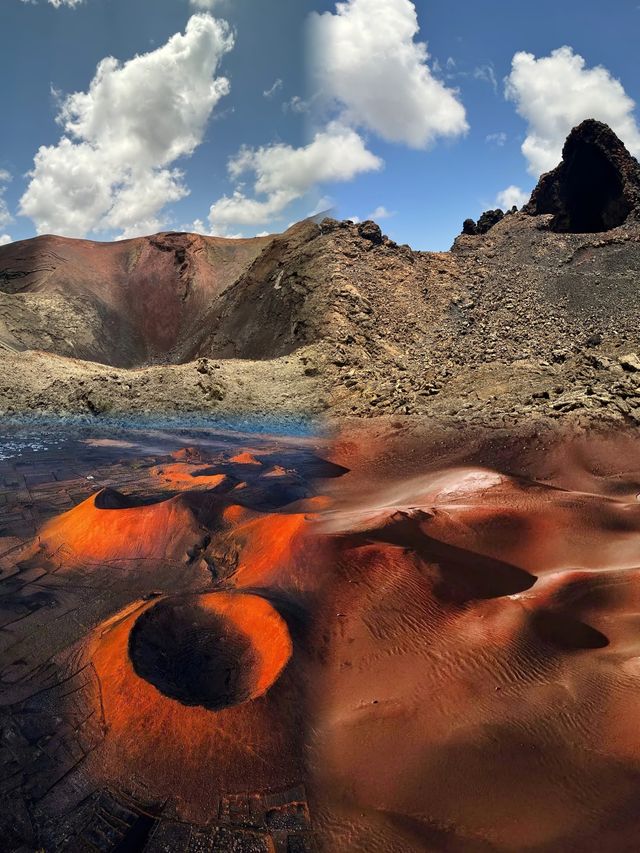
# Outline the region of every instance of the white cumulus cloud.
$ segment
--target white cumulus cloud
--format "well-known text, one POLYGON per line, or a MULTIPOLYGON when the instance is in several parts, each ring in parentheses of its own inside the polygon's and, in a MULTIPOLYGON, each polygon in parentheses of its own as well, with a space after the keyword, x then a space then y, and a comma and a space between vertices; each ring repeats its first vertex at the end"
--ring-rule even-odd
POLYGON ((0 246, 6 245, 12 242, 13 242, 11 237, 7 234, 0 234, 0 246))
POLYGON ((230 196, 224 196, 211 206, 209 220, 213 229, 221 233, 230 225, 249 226, 266 223, 283 212, 290 203, 302 197, 317 184, 350 180, 361 173, 382 168, 382 161, 367 149, 363 140, 357 132, 336 122, 332 122, 324 130, 317 132, 310 144, 298 148, 285 144, 276 144, 255 149, 244 148, 228 162, 229 175, 237 183, 248 174, 253 174, 253 190, 257 198, 247 197, 240 187, 230 196))
POLYGON ((556 166, 559 162, 564 141, 571 129, 585 119, 594 118, 609 124, 634 155, 640 155, 640 131, 633 114, 635 104, 625 91, 621 83, 603 66, 587 67, 585 59, 567 46, 555 50, 548 56, 537 58, 532 53, 518 52, 513 56, 511 72, 506 81, 506 96, 515 103, 518 112, 528 123, 527 135, 521 149, 529 164, 529 172, 536 177, 556 166))
POLYGON ((496 205, 504 210, 509 210, 514 206, 520 208, 528 202, 531 194, 526 192, 516 185, 512 185, 499 192, 496 198, 496 205))
MULTIPOLYGON (((85 0, 47 0, 48 4, 52 6, 57 9, 63 7, 74 8, 82 4, 85 0)), ((22 2, 31 5, 37 5, 37 0, 22 0, 22 2)))
MULTIPOLYGON (((448 88, 432 74, 426 43, 415 40, 419 30, 416 8, 412 0, 348 0, 336 3, 335 13, 310 14, 311 58, 314 88, 308 100, 297 95, 282 105, 286 113, 314 113, 317 130, 310 144, 296 148, 279 142, 256 149, 244 147, 229 162, 229 175, 235 184, 233 192, 220 198, 210 207, 209 220, 215 233, 226 233, 230 226, 251 226, 272 222, 292 203, 323 183, 352 180, 361 173, 382 169, 383 161, 369 150, 362 133, 370 130, 381 138, 425 149, 439 137, 463 135, 468 129, 464 108, 455 89, 448 88), (253 193, 247 193, 243 179, 253 174, 253 193)), ((379 219, 390 213, 382 208, 375 212, 379 219)), ((273 93, 274 87, 263 92, 267 98, 273 93)))
POLYGON ((181 172, 172 166, 177 159, 191 155, 202 141, 213 109, 230 88, 227 78, 215 76, 221 59, 233 46, 234 40, 227 24, 207 14, 192 15, 184 34, 176 33, 164 46, 123 63, 111 57, 102 60, 87 91, 74 93, 62 101, 57 120, 64 132, 57 146, 41 146, 35 157, 28 187, 21 200, 20 212, 33 220, 39 233, 51 232, 79 237, 96 230, 120 229, 125 237, 158 229, 162 224, 160 214, 164 206, 189 194, 181 172))
POLYGON ((419 30, 415 4, 409 0, 348 0, 336 3, 336 13, 311 14, 312 47, 312 70, 319 90, 335 101, 343 111, 342 121, 353 126, 367 128, 386 140, 403 143, 416 148, 426 148, 439 137, 454 137, 466 132, 468 128, 464 108, 459 99, 457 91, 447 87, 433 75, 428 63, 429 57, 426 44, 415 40, 419 30))

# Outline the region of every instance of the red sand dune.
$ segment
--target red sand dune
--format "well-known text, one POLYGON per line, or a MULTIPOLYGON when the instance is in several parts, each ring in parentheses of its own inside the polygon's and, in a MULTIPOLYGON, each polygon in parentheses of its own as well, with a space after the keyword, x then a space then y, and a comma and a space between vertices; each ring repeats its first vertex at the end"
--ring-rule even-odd
MULTIPOLYGON (((461 468, 415 478, 386 488, 374 495, 346 521, 349 530, 360 529, 387 523, 395 511, 410 512, 416 507, 427 510, 414 520, 421 533, 480 554, 506 560, 536 574, 565 568, 634 567, 639 561, 640 502, 584 492, 568 491, 557 487, 474 468, 461 468), (565 535, 569 528, 572 536, 565 535)), ((329 526, 338 532, 342 521, 329 526)))
POLYGON ((635 849, 640 828, 640 733, 634 723, 640 710, 640 592, 640 516, 633 471, 640 471, 640 444, 623 458, 615 444, 594 447, 595 459, 573 445, 556 454, 552 484, 470 466, 431 471, 427 445, 421 474, 414 447, 411 478, 392 473, 350 457, 354 472, 335 490, 340 504, 316 523, 337 539, 338 553, 332 583, 326 585, 310 643, 323 644, 325 659, 310 670, 315 789, 333 818, 323 826, 329 849, 350 849, 351 839, 358 838, 358 849, 384 850, 617 851, 635 849), (627 488, 619 488, 626 470, 627 488))

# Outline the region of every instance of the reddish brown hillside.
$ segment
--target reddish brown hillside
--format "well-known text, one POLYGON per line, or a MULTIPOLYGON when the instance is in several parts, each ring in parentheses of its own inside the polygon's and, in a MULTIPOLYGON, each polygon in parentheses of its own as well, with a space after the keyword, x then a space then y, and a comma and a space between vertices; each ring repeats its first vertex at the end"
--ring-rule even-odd
POLYGON ((271 238, 236 240, 179 233, 165 233, 153 236, 109 243, 44 236, 0 247, 0 339, 14 348, 38 349, 119 366, 133 366, 163 361, 180 362, 191 357, 192 339, 204 313, 215 298, 239 277, 260 253, 271 238))

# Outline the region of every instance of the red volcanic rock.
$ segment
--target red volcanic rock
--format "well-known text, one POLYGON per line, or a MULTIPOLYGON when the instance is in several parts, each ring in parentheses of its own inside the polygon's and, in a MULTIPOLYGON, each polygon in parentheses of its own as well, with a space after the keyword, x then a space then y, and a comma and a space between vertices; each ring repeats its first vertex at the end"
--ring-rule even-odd
POLYGON ((200 473, 209 470, 198 464, 175 463, 170 465, 155 466, 150 471, 151 476, 157 479, 162 489, 179 491, 213 489, 225 482, 226 474, 212 474, 200 473))
POLYGON ((552 230, 559 232, 595 232, 606 231, 621 225, 630 217, 640 218, 640 166, 611 128, 590 118, 572 130, 563 148, 562 161, 556 169, 543 175, 523 211, 531 215, 553 214, 552 230))
POLYGON ((381 245, 383 242, 383 236, 380 228, 373 220, 366 220, 358 225, 358 232, 361 237, 369 241, 375 245, 381 245))
POLYGON ((140 562, 162 560, 180 562, 203 538, 203 531, 192 506, 184 496, 177 496, 148 505, 139 505, 131 498, 111 489, 104 489, 62 515, 55 517, 42 528, 38 536, 40 548, 52 558, 60 559, 66 569, 89 564, 99 565, 124 563, 133 566, 140 562))
POLYGON ((285 622, 268 602, 259 596, 213 593, 208 595, 162 600, 140 616, 135 623, 129 642, 129 654, 137 675, 151 683, 162 693, 190 707, 199 706, 218 711, 263 696, 278 678, 292 655, 292 644, 285 622))
POLYGON ((191 447, 185 447, 170 454, 172 459, 173 459, 177 462, 199 462, 203 459, 201 453, 197 448, 191 447))
POLYGON ((260 465, 261 463, 257 460, 253 454, 248 451, 244 451, 235 455, 231 457, 230 462, 234 462, 238 464, 253 465, 260 465))
POLYGON ((211 820, 221 796, 250 784, 256 790, 277 788, 284 780, 301 774, 299 734, 303 730, 302 709, 294 678, 284 672, 292 654, 292 642, 285 622, 267 600, 255 595, 216 592, 204 595, 136 602, 99 625, 87 641, 87 652, 102 687, 98 701, 105 721, 105 736, 88 766, 89 771, 118 788, 131 785, 143 797, 150 789, 162 800, 177 800, 182 817, 203 824, 211 820))
POLYGON ((183 233, 165 233, 107 244, 48 235, 0 247, 0 297, 6 294, 17 298, 0 300, 0 320, 13 335, 12 346, 48 350, 57 354, 124 367, 156 363, 178 363, 190 360, 204 333, 201 321, 212 303, 250 265, 270 241, 270 237, 234 240, 183 233))
MULTIPOLYGON (((209 334, 195 355, 220 358, 267 359, 289 354, 326 336, 330 320, 328 299, 332 299, 330 283, 336 260, 331 241, 324 238, 322 229, 313 220, 304 220, 274 238, 251 266, 216 300, 206 318, 209 334)), ((360 238, 369 248, 371 241, 360 238)))

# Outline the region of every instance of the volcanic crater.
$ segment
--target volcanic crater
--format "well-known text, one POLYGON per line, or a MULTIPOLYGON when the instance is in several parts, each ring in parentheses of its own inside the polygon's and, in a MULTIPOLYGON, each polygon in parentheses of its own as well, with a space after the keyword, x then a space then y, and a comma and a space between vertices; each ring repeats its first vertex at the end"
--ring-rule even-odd
POLYGON ((176 600, 164 600, 142 613, 134 624, 129 637, 128 651, 136 674, 156 687, 161 693, 188 706, 200 706, 215 712, 260 697, 276 681, 291 655, 292 647, 286 624, 269 603, 256 596, 215 593, 208 595, 176 600))

